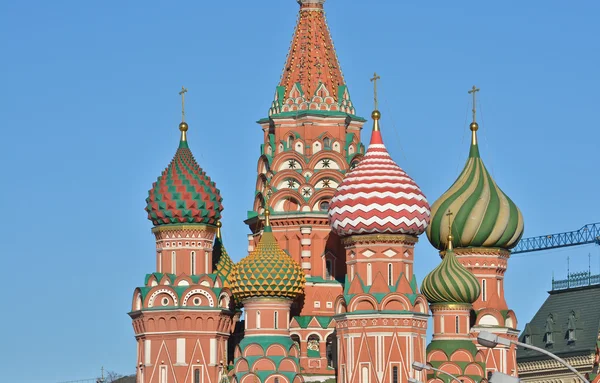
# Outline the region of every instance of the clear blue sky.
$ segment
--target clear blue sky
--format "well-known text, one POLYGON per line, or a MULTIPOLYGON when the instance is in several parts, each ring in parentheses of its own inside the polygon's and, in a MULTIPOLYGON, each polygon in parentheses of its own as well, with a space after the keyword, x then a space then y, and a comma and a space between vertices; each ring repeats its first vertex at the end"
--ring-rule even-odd
MULTIPOLYGON (((177 92, 183 84, 188 88, 189 141, 196 158, 221 189, 224 200, 224 237, 235 261, 246 255, 246 228, 242 222, 252 205, 261 132, 255 121, 266 116, 281 72, 292 35, 298 7, 293 0, 231 1, 23 1, 0 2, 1 53, 0 124, 3 185, 0 189, 4 304, 0 317, 2 382, 54 382, 94 377, 102 366, 125 374, 134 372, 135 344, 128 312, 133 290, 154 267, 154 241, 144 209, 147 190, 172 157, 177 147, 180 101, 177 92)), ((575 229, 587 223, 600 221, 598 168, 600 83, 599 6, 598 1, 461 1, 457 2, 377 0, 361 1, 327 0, 328 19, 344 74, 359 114, 368 118, 372 107, 371 74, 379 73, 383 136, 393 157, 419 184, 432 203, 456 179, 468 153, 469 87, 480 86, 481 155, 501 188, 521 207, 526 221, 526 237, 575 229)), ((517 314, 521 330, 546 297, 552 274, 565 277, 567 255, 571 255, 571 270, 587 269, 589 252, 593 270, 600 271, 600 250, 596 245, 511 258, 507 275, 507 301, 517 314)), ((420 281, 440 260, 424 235, 416 253, 416 272, 420 281)), ((362 140, 368 143, 370 121, 362 140)))

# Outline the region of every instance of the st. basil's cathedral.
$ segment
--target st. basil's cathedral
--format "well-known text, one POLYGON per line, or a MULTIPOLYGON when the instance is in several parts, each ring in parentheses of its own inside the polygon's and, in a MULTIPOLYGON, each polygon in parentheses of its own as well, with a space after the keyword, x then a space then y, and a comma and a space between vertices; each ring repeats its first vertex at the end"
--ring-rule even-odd
POLYGON ((248 237, 248 255, 236 264, 227 253, 220 234, 222 201, 218 188, 193 157, 186 135, 188 123, 180 122, 180 142, 174 157, 149 191, 146 208, 156 240, 156 271, 146 275, 143 286, 135 289, 130 313, 137 342, 136 374, 138 383, 284 383, 313 382, 365 383, 450 382, 447 375, 413 369, 413 362, 424 363, 458 377, 464 383, 487 382, 492 371, 517 376, 516 347, 481 348, 476 339, 481 329, 517 340, 517 318, 504 299, 504 276, 511 249, 520 239, 524 230, 522 213, 486 170, 477 141, 478 126, 474 107, 467 161, 458 179, 431 205, 415 181, 391 158, 384 143, 384 116, 376 109, 371 113, 372 133, 368 148, 361 143, 361 131, 367 120, 357 114, 341 71, 325 17, 323 0, 301 0, 296 28, 280 81, 266 117, 258 121, 263 133, 252 212, 246 221, 251 233, 248 237), (440 254, 441 262, 420 282, 413 272, 415 245, 423 233, 440 254), (428 344, 426 333, 431 322, 433 337, 428 344))

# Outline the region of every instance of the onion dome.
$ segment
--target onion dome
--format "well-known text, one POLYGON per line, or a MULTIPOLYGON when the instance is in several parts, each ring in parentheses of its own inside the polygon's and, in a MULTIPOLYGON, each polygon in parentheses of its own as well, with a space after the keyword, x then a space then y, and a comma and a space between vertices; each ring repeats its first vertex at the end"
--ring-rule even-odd
POLYGON ((272 232, 269 222, 269 209, 265 211, 266 220, 263 234, 255 250, 239 262, 231 275, 231 288, 236 300, 242 300, 254 297, 268 297, 294 299, 303 293, 306 280, 305 275, 299 264, 280 248, 272 232))
POLYGON ((170 224, 206 224, 215 225, 220 218, 223 208, 221 204, 222 198, 216 186, 197 163, 189 149, 186 134, 189 126, 183 121, 179 126, 181 133, 180 143, 173 159, 154 184, 146 200, 147 204, 145 209, 148 213, 148 217, 155 226, 170 224))
POLYGON ((232 272, 235 267, 234 263, 229 256, 224 246, 221 236, 221 223, 220 220, 217 224, 217 235, 214 246, 213 251, 213 261, 215 265, 213 269, 216 274, 220 277, 223 282, 223 287, 230 287, 230 277, 232 272))
POLYGON ((421 288, 421 292, 431 304, 440 303, 460 303, 471 304, 476 301, 480 294, 480 287, 477 278, 458 261, 453 251, 452 245, 450 244, 442 261, 438 266, 425 277, 421 288))
POLYGON ((358 234, 382 233, 420 235, 425 231, 430 219, 430 208, 426 198, 418 186, 391 158, 383 142, 379 126, 380 112, 376 110, 371 114, 374 122, 370 144, 364 157, 355 168, 348 173, 332 198, 329 211, 330 224, 335 232, 342 237, 358 234))
POLYGON ((448 227, 444 223, 444 218, 449 211, 454 213, 452 229, 453 242, 454 248, 475 247, 487 247, 509 249, 515 247, 524 232, 524 225, 522 213, 512 200, 500 189, 487 170, 480 156, 477 140, 478 123, 474 122, 469 126, 472 132, 472 140, 468 160, 461 174, 451 187, 433 204, 431 225, 427 228, 427 236, 432 245, 441 251, 447 247, 448 227))

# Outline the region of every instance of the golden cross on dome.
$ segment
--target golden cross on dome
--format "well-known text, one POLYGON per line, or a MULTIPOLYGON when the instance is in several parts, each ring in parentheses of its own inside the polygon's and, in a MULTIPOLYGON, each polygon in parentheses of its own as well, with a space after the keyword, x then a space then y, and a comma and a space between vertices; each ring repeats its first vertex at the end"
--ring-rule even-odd
POLYGON ((474 85, 473 85, 472 89, 467 92, 470 94, 472 94, 473 98, 473 107, 472 111, 473 115, 473 122, 477 121, 476 120, 476 92, 480 91, 481 90, 474 85))
POLYGON ((188 91, 185 87, 182 86, 182 88, 179 94, 181 96, 182 100, 182 122, 186 121, 185 120, 185 93, 189 92, 188 91))
POLYGON ((374 77, 369 80, 374 83, 374 100, 375 110, 378 110, 378 106, 377 87, 377 80, 379 80, 381 79, 380 75, 379 77, 375 71, 374 76, 374 77))

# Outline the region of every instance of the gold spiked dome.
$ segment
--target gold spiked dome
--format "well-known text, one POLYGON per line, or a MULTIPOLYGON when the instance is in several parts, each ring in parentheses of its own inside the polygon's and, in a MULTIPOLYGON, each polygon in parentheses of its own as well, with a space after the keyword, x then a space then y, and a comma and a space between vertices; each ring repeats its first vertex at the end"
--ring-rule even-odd
POLYGON ((294 299, 303 293, 306 280, 305 275, 299 264, 280 248, 272 232, 269 219, 270 213, 267 208, 265 212, 265 227, 261 239, 253 252, 239 262, 231 275, 231 288, 235 297, 239 301, 254 297, 268 297, 294 299))

